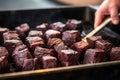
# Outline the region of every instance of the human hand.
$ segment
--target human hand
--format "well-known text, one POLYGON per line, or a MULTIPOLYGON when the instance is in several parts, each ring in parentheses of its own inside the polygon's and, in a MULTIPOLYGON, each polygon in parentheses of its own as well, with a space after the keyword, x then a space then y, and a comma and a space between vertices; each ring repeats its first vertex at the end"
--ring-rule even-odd
POLYGON ((114 24, 118 24, 119 22, 119 18, 118 11, 120 7, 120 0, 104 0, 104 1, 96 12, 95 15, 95 19, 94 28, 95 28, 102 22, 105 17, 105 16, 110 15, 110 16, 112 20, 113 25, 114 24))

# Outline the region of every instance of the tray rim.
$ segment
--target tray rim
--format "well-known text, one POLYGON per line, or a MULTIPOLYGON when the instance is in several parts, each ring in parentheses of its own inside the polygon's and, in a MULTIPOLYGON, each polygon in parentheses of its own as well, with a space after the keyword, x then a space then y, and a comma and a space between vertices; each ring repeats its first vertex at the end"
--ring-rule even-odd
POLYGON ((111 61, 98 63, 92 64, 84 64, 72 66, 64 67, 54 68, 46 69, 42 69, 31 71, 26 71, 20 72, 10 73, 0 74, 0 79, 11 79, 9 78, 13 79, 12 78, 14 79, 15 78, 27 76, 34 75, 39 75, 37 74, 42 75, 43 75, 55 73, 67 72, 79 70, 80 72, 80 70, 84 70, 96 68, 105 67, 113 66, 120 65, 120 60, 116 61, 111 61))

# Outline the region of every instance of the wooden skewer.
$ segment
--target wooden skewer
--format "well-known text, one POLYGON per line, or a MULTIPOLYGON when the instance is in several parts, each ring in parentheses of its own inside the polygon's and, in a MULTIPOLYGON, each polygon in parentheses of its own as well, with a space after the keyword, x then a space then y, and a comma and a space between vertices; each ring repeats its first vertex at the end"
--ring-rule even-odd
POLYGON ((107 25, 111 20, 111 18, 106 18, 108 19, 104 19, 106 20, 101 23, 103 24, 101 24, 96 28, 85 36, 82 40, 82 41, 87 42, 86 38, 92 36, 98 32, 106 26, 104 25, 107 25))

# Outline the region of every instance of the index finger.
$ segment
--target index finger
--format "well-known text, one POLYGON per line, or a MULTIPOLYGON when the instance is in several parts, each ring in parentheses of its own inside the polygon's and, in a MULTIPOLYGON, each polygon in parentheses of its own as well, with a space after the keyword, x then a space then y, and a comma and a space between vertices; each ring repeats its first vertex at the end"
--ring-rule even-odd
POLYGON ((98 11, 95 13, 95 22, 94 20, 95 24, 94 22, 94 28, 95 28, 102 22, 104 18, 104 14, 102 12, 98 11))

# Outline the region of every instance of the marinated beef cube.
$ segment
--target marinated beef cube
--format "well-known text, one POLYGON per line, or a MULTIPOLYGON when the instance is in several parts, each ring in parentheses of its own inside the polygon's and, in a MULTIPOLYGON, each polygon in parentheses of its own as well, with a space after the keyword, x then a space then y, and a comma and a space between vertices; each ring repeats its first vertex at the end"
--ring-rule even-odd
POLYGON ((66 23, 68 29, 73 30, 78 30, 82 31, 82 21, 81 20, 69 19, 68 20, 66 23))
POLYGON ((104 50, 106 52, 110 52, 113 46, 112 44, 105 40, 99 40, 97 41, 96 42, 96 48, 104 50))
POLYGON ((73 50, 78 51, 80 57, 81 56, 82 56, 87 49, 89 48, 89 44, 86 42, 81 41, 74 43, 71 47, 73 50))
POLYGON ((0 41, 3 41, 3 33, 8 32, 10 30, 8 28, 4 28, 0 27, 0 41))
POLYGON ((22 71, 28 71, 33 70, 40 69, 40 66, 38 61, 36 57, 35 59, 25 59, 24 62, 22 69, 22 71))
POLYGON ((1 56, 0 59, 0 73, 3 73, 10 72, 10 67, 6 56, 1 56))
POLYGON ((36 26, 36 30, 42 31, 44 34, 45 32, 48 28, 48 23, 43 23, 43 24, 36 26))
POLYGON ((7 40, 20 40, 19 35, 15 32, 17 31, 9 31, 4 33, 3 32, 3 37, 4 41, 7 40))
POLYGON ((46 41, 47 41, 51 38, 60 38, 61 37, 61 33, 59 31, 50 29, 46 31, 45 34, 46 41))
POLYGON ((42 65, 40 64, 42 63, 40 63, 38 58, 34 58, 34 63, 35 69, 34 67, 35 70, 40 69, 42 65))
POLYGON ((69 48, 62 42, 56 45, 54 45, 54 48, 56 52, 60 52, 61 50, 65 50, 69 48))
POLYGON ((26 45, 19 45, 21 46, 17 46, 14 51, 12 56, 14 61, 15 62, 18 69, 22 69, 23 63, 24 65, 24 60, 27 59, 31 59, 32 57, 32 56, 26 45))
POLYGON ((105 40, 100 40, 96 41, 96 46, 95 44, 96 48, 104 50, 106 54, 107 58, 106 58, 108 61, 110 54, 110 52, 113 46, 111 43, 105 40))
POLYGON ((39 37, 43 37, 43 32, 42 31, 32 30, 31 30, 28 35, 28 37, 33 37, 38 36, 39 37))
POLYGON ((60 43, 63 43, 61 39, 59 38, 52 38, 48 40, 47 46, 50 48, 54 48, 54 45, 56 45, 60 43))
POLYGON ((72 44, 81 40, 80 32, 77 30, 69 30, 62 33, 63 34, 62 37, 63 42, 68 46, 71 46, 72 44))
POLYGON ((27 23, 23 23, 25 24, 22 24, 19 26, 15 28, 16 32, 18 33, 20 38, 25 38, 27 35, 30 29, 29 25, 27 23))
POLYGON ((110 59, 111 61, 120 60, 120 47, 113 47, 110 53, 110 59))
POLYGON ((8 51, 10 55, 11 55, 15 48, 18 46, 23 44, 22 41, 18 40, 5 40, 4 45, 8 51))
POLYGON ((6 48, 4 47, 0 47, 0 57, 5 56, 8 58, 9 54, 6 48))
POLYGON ((41 61, 43 56, 49 55, 54 56, 54 50, 53 49, 49 49, 40 47, 36 47, 34 53, 34 57, 39 59, 41 61))
POLYGON ((53 68, 57 67, 57 58, 52 56, 48 56, 50 55, 46 56, 43 56, 42 59, 43 68, 45 69, 48 68, 53 68))
POLYGON ((58 58, 62 65, 62 66, 66 66, 77 65, 79 64, 78 60, 79 56, 78 52, 70 49, 66 50, 61 50, 58 54, 58 58))
POLYGON ((95 42, 98 40, 102 40, 102 37, 100 36, 92 36, 87 38, 87 42, 89 43, 89 47, 91 48, 95 48, 95 42))
POLYGON ((26 42, 29 48, 33 51, 34 51, 37 46, 45 47, 44 46, 44 42, 42 38, 40 37, 36 37, 38 36, 34 37, 28 37, 26 38, 26 42))
POLYGON ((62 32, 66 30, 66 24, 64 24, 61 22, 55 22, 56 23, 52 23, 50 26, 52 29, 62 32))
POLYGON ((85 53, 83 63, 86 64, 91 64, 100 62, 104 62, 106 60, 106 56, 104 50, 100 49, 87 49, 87 51, 85 53))

